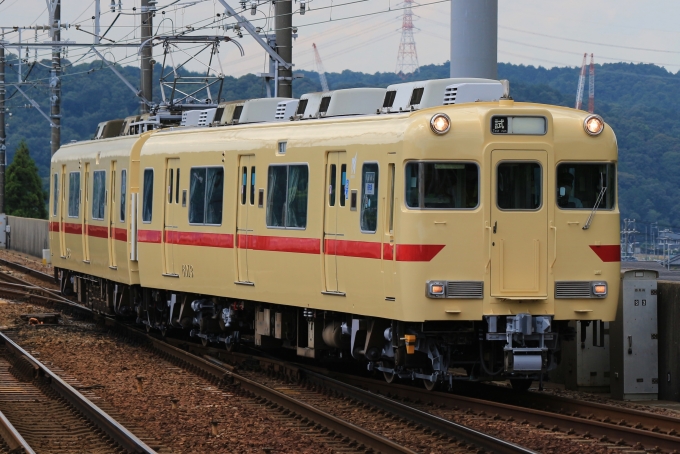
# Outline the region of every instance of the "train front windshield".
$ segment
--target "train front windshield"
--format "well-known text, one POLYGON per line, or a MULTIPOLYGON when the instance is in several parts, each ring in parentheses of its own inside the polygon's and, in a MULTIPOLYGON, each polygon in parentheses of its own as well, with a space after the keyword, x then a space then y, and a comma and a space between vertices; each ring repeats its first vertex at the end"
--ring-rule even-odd
POLYGON ((616 177, 614 164, 608 163, 562 163, 557 166, 557 205, 563 209, 592 209, 596 203, 599 195, 605 187, 603 197, 597 209, 613 209, 615 202, 616 177))

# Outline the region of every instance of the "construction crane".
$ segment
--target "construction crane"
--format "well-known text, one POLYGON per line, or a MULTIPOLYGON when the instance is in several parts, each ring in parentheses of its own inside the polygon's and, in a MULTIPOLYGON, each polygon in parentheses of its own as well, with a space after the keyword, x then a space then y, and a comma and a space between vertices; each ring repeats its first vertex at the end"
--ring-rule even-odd
POLYGON ((588 110, 589 113, 594 113, 594 87, 595 73, 594 60, 594 56, 591 52, 590 66, 589 73, 589 87, 588 110))
POLYGON ((585 79, 586 71, 587 53, 584 53, 583 59, 578 85, 576 97, 576 102, 575 109, 581 110, 582 106, 582 100, 584 88, 585 79))
POLYGON ((316 68, 319 75, 320 80, 322 89, 323 92, 329 91, 329 88, 324 69, 317 47, 315 43, 313 43, 313 46, 315 57, 316 68))

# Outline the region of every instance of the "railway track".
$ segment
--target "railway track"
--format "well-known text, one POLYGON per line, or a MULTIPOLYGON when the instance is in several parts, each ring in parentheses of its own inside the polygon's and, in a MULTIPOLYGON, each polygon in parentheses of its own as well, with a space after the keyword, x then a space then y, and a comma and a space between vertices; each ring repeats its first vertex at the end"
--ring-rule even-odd
MULTIPOLYGON (((561 436, 581 436, 603 444, 629 446, 638 449, 659 449, 671 452, 680 447, 680 419, 627 408, 532 392, 519 394, 497 387, 484 387, 484 399, 456 395, 448 393, 428 392, 411 386, 395 385, 388 386, 382 381, 349 375, 336 375, 340 381, 371 392, 410 402, 437 402, 436 413, 444 418, 453 418, 459 412, 479 418, 498 418, 519 421, 529 426, 548 429, 561 436)), ((256 361, 268 368, 295 380, 304 376, 308 383, 320 388, 340 388, 339 383, 329 384, 331 378, 304 368, 277 360, 258 357, 256 361)), ((38 295, 37 299, 59 304, 72 305, 86 312, 90 310, 46 290, 11 275, 13 286, 0 281, 0 294, 6 291, 31 297, 38 295)), ((234 364, 253 360, 252 356, 212 349, 204 350, 199 345, 191 345, 190 349, 201 356, 206 351, 219 352, 219 363, 209 366, 192 364, 192 368, 214 377, 220 374, 234 374, 234 370, 225 372, 223 360, 234 364), (206 372, 205 367, 218 367, 212 372, 206 372)), ((414 404, 409 407, 424 413, 432 412, 432 406, 414 404)), ((418 421, 417 415, 403 413, 400 418, 418 421)), ((52 276, 44 275, 41 280, 55 282, 52 276)), ((351 396, 354 391, 345 389, 344 395, 351 396)), ((0 273, 0 280, 8 280, 5 273, 0 273)), ((187 364, 186 359, 175 358, 187 364)), ((398 414, 397 410, 393 409, 391 414, 398 414)), ((428 425, 418 422, 423 428, 428 425)), ((282 403, 275 404, 283 408, 282 403)))
POLYGON ((27 453, 80 452, 116 453, 120 452, 151 453, 156 452, 61 378, 4 334, 0 332, 0 410, 5 417, 0 419, 0 433, 10 449, 22 450, 27 453))

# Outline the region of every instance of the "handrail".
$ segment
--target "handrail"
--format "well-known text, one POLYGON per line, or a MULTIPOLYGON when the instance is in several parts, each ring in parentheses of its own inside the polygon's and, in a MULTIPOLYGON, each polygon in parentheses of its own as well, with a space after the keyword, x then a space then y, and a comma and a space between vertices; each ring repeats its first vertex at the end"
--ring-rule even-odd
POLYGON ((550 221, 550 229, 554 230, 554 249, 553 260, 550 266, 551 270, 552 269, 556 261, 557 257, 557 228, 554 224, 554 221, 550 221))

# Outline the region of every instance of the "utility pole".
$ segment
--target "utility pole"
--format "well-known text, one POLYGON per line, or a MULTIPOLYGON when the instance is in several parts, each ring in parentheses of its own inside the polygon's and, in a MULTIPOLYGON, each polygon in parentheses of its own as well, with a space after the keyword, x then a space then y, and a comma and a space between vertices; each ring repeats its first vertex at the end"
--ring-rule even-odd
MULTIPOLYGON (((287 63, 292 63, 292 0, 278 0, 275 5, 276 53, 287 63)), ((292 83, 293 77, 292 66, 286 68, 279 64, 278 67, 276 80, 277 88, 277 96, 281 97, 292 98, 292 83)))
POLYGON ((6 150, 5 110, 5 95, 6 91, 5 84, 5 59, 4 36, 4 29, 0 37, 0 213, 4 213, 4 190, 6 150))
MULTIPOLYGON (((140 69, 141 79, 141 94, 142 98, 140 106, 141 113, 149 113, 149 107, 144 100, 152 102, 153 98, 152 94, 153 72, 154 61, 153 60, 153 48, 150 41, 142 48, 141 53, 140 69)), ((141 0, 141 44, 152 38, 153 28, 153 15, 156 8, 157 0, 141 0)))
POLYGON ((60 115, 61 89, 61 84, 60 77, 61 67, 60 44, 59 46, 61 25, 60 16, 60 4, 61 0, 51 0, 47 8, 53 10, 50 16, 52 20, 50 24, 52 28, 52 41, 55 43, 52 48, 52 68, 50 80, 51 95, 50 98, 51 109, 50 113, 51 125, 51 153, 53 156, 60 147, 61 138, 60 133, 61 113, 60 115))

